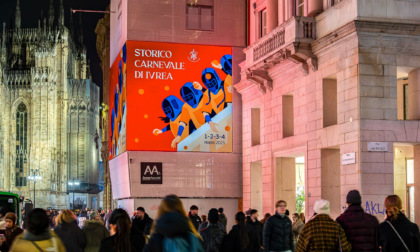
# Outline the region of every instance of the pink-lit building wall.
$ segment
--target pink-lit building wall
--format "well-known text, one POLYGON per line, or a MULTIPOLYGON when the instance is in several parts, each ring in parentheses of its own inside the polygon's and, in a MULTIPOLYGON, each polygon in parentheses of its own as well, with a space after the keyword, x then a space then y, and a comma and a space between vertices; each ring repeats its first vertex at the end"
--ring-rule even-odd
MULTIPOLYGON (((144 206, 154 219, 155 214, 161 198, 168 194, 175 194, 182 198, 187 211, 192 204, 198 205, 200 209, 199 214, 207 214, 210 208, 224 207, 228 220, 228 226, 232 226, 234 222, 233 216, 240 209, 242 194, 242 155, 241 96, 234 90, 233 95, 233 153, 175 152, 128 151, 110 160, 110 169, 113 197, 118 202, 118 206, 123 207, 130 212, 139 206, 144 206), (140 184, 140 162, 163 162, 163 183, 159 185, 140 184)), ((240 81, 240 72, 239 63, 243 61, 245 57, 242 51, 246 44, 246 6, 245 1, 205 0, 196 1, 198 5, 213 6, 214 20, 212 30, 196 30, 186 29, 186 11, 189 1, 161 1, 111 0, 111 10, 117 12, 111 16, 110 62, 111 66, 126 41, 149 41, 190 44, 225 46, 232 47, 233 65, 233 84, 240 81)))
POLYGON ((313 216, 313 203, 320 198, 328 199, 331 204, 331 216, 335 218, 345 210, 347 191, 358 188, 362 195, 362 205, 366 212, 371 213, 383 220, 384 208, 383 203, 386 195, 397 193, 402 199, 405 209, 411 208, 410 219, 420 222, 420 203, 414 199, 410 204, 410 196, 405 190, 405 186, 412 186, 415 194, 420 192, 419 122, 418 93, 415 89, 419 86, 420 48, 417 34, 408 35, 407 31, 418 28, 420 6, 418 2, 345 0, 340 1, 302 0, 301 15, 297 14, 297 1, 251 0, 249 4, 249 45, 244 51, 247 59, 241 63, 241 80, 235 87, 242 97, 243 181, 243 209, 251 207, 274 214, 276 200, 285 199, 292 214, 296 209, 296 157, 304 157, 305 213, 307 218, 313 216), (409 184, 407 160, 414 160, 414 182, 409 184), (376 144, 383 149, 368 147, 376 144), (261 29, 266 29, 266 34, 261 34, 261 29), (409 85, 404 92, 403 85, 409 85), (406 91, 407 101, 403 96, 406 91), (262 15, 266 15, 263 22, 262 15))

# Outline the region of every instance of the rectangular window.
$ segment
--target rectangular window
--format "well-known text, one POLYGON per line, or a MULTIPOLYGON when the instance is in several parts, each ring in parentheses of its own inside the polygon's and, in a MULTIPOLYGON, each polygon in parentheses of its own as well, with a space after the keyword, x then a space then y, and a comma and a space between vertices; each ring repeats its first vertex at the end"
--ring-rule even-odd
POLYGON ((186 12, 186 27, 187 29, 196 30, 210 30, 208 31, 214 30, 214 10, 213 6, 195 5, 187 4, 186 12))
POLYGON ((327 127, 332 125, 336 125, 337 123, 337 80, 335 79, 323 79, 323 127, 327 127))
POLYGON ((293 95, 283 95, 282 98, 282 110, 283 114, 282 118, 283 124, 283 138, 289 137, 294 135, 294 121, 293 100, 293 95))
POLYGON ((252 146, 259 145, 260 143, 260 108, 252 108, 251 111, 251 144, 252 146))
POLYGON ((297 0, 296 3, 296 15, 299 16, 304 16, 304 0, 297 0))
POLYGON ((267 33, 267 13, 266 9, 263 9, 263 10, 259 12, 259 21, 260 25, 259 30, 260 37, 262 37, 266 35, 267 33))
POLYGON ((403 98, 404 115, 404 120, 407 120, 408 118, 408 84, 404 84, 403 87, 403 96, 404 100, 403 98))

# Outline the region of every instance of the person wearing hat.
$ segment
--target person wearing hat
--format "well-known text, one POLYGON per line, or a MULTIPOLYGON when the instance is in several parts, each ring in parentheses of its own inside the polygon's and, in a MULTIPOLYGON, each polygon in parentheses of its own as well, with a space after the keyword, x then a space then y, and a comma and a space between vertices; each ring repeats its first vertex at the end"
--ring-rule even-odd
POLYGON ((376 238, 375 231, 379 224, 377 218, 371 215, 366 213, 361 206, 361 197, 359 191, 355 190, 352 190, 348 192, 346 200, 347 202, 347 208, 345 212, 339 216, 336 220, 343 228, 346 234, 347 239, 351 243, 353 251, 374 251, 376 244, 376 238))
POLYGON ((100 246, 102 239, 103 239, 110 236, 110 234, 108 230, 105 226, 100 215, 98 211, 92 211, 89 216, 89 220, 85 220, 84 223, 82 230, 84 233, 86 237, 86 242, 87 240, 86 246, 84 250, 84 252, 95 252, 99 251, 100 246))
POLYGON ((209 224, 204 229, 200 230, 200 234, 203 239, 203 245, 204 251, 212 251, 216 252, 221 250, 223 240, 226 235, 226 233, 218 224, 219 220, 219 216, 218 211, 216 208, 211 208, 208 214, 208 218, 209 224))
POLYGON ((329 216, 330 210, 329 201, 322 199, 315 201, 314 208, 315 216, 306 223, 301 233, 300 233, 296 249, 296 252, 327 251, 334 251, 351 252, 352 248, 346 237, 345 233, 342 227, 329 216))
POLYGON ((293 244, 292 223, 290 219, 286 215, 286 209, 287 205, 285 200, 279 200, 276 204, 276 213, 267 220, 266 221, 263 228, 263 242, 264 252, 276 251, 289 252, 293 251, 294 247, 293 244))
POLYGON ((4 239, 0 240, 0 251, 5 252, 9 251, 10 248, 12 243, 16 237, 17 236, 23 232, 24 231, 20 228, 16 226, 16 216, 14 213, 10 212, 5 215, 6 228, 4 236, 4 239))

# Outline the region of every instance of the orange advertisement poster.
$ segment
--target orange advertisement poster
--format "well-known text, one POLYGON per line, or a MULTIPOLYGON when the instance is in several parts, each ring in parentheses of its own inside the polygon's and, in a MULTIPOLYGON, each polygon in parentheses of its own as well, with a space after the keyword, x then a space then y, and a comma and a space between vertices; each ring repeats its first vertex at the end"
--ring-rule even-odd
MULTIPOLYGON (((114 132, 119 132, 118 137, 116 148, 110 150, 111 156, 115 156, 126 150, 153 151, 187 151, 210 152, 232 152, 232 94, 233 90, 232 81, 232 48, 226 47, 148 42, 128 41, 120 56, 116 60, 111 69, 111 83, 122 81, 120 98, 115 98, 119 88, 111 85, 110 100, 110 107, 115 106, 112 101, 122 102, 121 115, 114 116, 114 132), (126 51, 126 61, 124 61, 124 51, 126 51)), ((112 109, 109 114, 112 120, 112 109)))

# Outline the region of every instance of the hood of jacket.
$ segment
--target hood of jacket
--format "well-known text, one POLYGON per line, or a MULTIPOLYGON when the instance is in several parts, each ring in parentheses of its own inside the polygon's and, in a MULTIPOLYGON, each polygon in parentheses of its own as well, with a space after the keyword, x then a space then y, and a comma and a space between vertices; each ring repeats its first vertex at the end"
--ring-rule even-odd
POLYGON ((155 232, 167 237, 174 237, 176 236, 188 234, 190 230, 189 222, 188 218, 179 213, 175 212, 170 212, 161 216, 156 222, 155 232))
POLYGON ((104 227, 104 225, 103 221, 99 220, 86 220, 82 223, 84 223, 84 229, 94 229, 102 227, 104 227))

